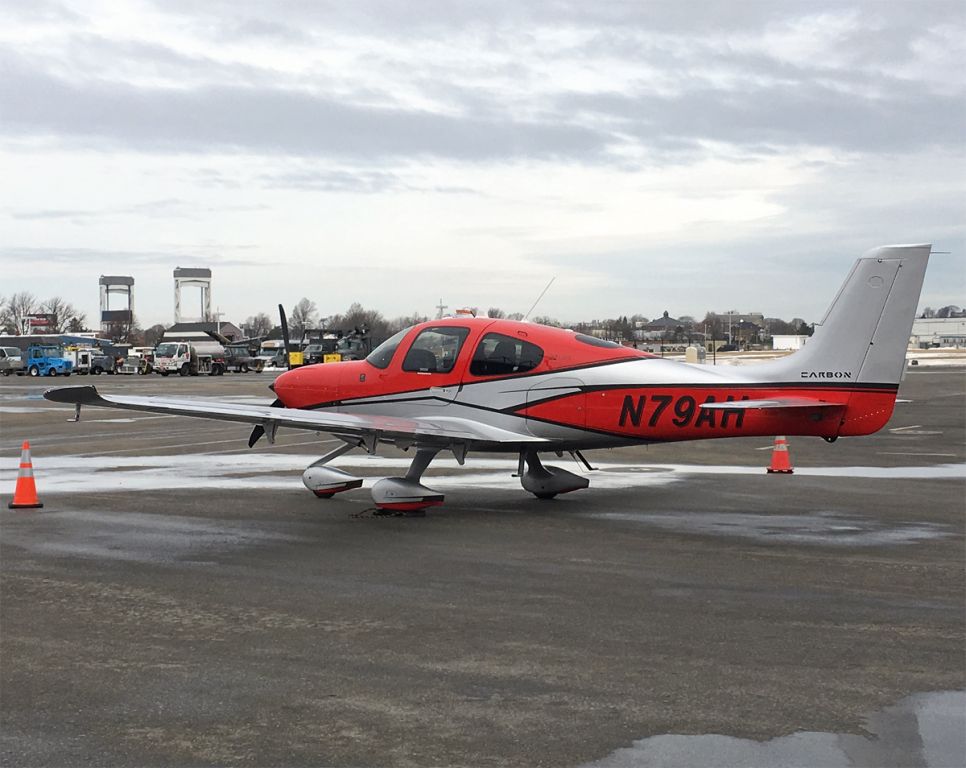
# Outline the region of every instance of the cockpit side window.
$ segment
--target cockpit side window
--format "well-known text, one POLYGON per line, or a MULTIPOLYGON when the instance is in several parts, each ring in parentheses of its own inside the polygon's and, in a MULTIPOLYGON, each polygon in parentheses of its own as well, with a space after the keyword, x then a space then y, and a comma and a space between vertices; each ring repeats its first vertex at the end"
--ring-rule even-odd
POLYGON ((453 369, 463 344, 469 333, 469 328, 455 326, 428 327, 417 336, 404 359, 402 367, 403 371, 426 373, 447 373, 453 369))
POLYGON ((538 346, 530 342, 497 333, 485 334, 475 351, 470 367, 470 374, 478 376, 511 375, 523 373, 534 369, 543 361, 544 351, 538 346))

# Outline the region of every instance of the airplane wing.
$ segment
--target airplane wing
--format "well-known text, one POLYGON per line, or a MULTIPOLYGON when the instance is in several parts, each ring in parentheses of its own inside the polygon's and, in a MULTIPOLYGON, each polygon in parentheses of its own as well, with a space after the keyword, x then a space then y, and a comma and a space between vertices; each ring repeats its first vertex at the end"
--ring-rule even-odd
POLYGON ((320 410, 307 410, 165 397, 102 395, 92 385, 52 388, 43 394, 46 400, 74 405, 78 408, 85 405, 143 411, 170 415, 187 416, 246 423, 274 427, 282 426, 356 437, 366 442, 382 439, 404 442, 446 445, 455 441, 471 445, 480 443, 499 444, 544 443, 545 439, 492 426, 459 417, 423 417, 410 419, 393 417, 341 414, 320 410))
POLYGON ((700 408, 711 410, 744 410, 796 408, 827 408, 844 407, 844 403, 829 402, 803 397, 779 397, 770 399, 711 402, 700 404, 700 408))

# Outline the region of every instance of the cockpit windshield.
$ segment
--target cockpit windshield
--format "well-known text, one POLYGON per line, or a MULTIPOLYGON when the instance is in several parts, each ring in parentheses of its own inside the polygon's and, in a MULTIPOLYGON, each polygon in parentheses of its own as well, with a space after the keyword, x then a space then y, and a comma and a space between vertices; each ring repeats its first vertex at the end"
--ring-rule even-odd
POLYGON ((412 328, 412 325, 391 337, 376 348, 366 357, 366 361, 378 368, 384 369, 388 368, 399 345, 412 328))

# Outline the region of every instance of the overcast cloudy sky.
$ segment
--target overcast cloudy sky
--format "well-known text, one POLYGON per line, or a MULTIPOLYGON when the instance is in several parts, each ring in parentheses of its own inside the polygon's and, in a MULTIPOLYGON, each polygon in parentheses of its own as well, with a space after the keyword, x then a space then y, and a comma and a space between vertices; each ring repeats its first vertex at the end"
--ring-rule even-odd
POLYGON ((141 325, 173 320, 172 268, 211 266, 214 301, 231 321, 309 296, 327 316, 357 300, 390 316, 432 312, 436 302, 525 311, 552 275, 558 279, 537 311, 565 320, 735 310, 818 320, 855 257, 879 243, 928 242, 952 255, 933 257, 922 304, 966 304, 966 2, 948 2, 746 2, 526 2, 242 0, 0 1, 0 296, 19 290, 67 298, 96 319, 99 274, 133 274, 141 325))

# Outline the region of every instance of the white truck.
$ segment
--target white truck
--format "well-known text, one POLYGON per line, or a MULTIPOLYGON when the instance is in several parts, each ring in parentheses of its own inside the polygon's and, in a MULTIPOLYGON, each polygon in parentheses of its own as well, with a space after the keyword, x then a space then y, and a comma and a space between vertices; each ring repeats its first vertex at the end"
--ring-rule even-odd
POLYGON ((88 374, 92 371, 93 357, 96 353, 89 347, 82 347, 70 346, 65 349, 65 356, 73 361, 73 372, 77 374, 88 374))
POLYGON ((206 374, 216 376, 225 373, 224 348, 218 343, 193 344, 185 342, 163 342, 156 347, 153 366, 154 370, 164 376, 174 373, 182 376, 206 374))
POLYGON ((288 367, 284 340, 264 340, 260 346, 258 357, 262 360, 265 367, 284 368, 288 367))

